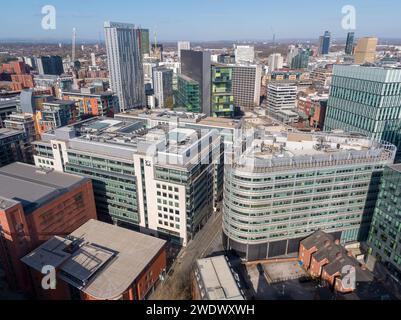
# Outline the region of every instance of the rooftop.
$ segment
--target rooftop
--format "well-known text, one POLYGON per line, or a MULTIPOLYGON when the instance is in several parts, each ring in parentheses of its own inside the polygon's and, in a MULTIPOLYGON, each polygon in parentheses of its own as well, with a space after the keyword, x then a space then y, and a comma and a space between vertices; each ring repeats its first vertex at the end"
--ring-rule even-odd
MULTIPOLYGON (((143 120, 133 118, 128 120, 117 120, 120 118, 110 118, 98 117, 82 123, 77 127, 64 127, 42 136, 42 139, 49 143, 50 141, 59 139, 68 141, 69 150, 91 155, 99 155, 131 161, 133 161, 133 155, 138 154, 144 154, 154 157, 158 163, 162 163, 166 165, 182 166, 193 165, 199 161, 196 152, 199 142, 212 136, 215 144, 219 137, 216 130, 211 130, 207 131, 166 125, 165 123, 147 129, 143 120)), ((210 142, 206 143, 201 143, 202 151, 208 149, 210 142)))
POLYGON ((95 220, 90 220, 66 238, 54 237, 21 259, 24 263, 36 270, 41 271, 44 265, 51 265, 59 270, 59 277, 92 297, 99 299, 117 299, 128 289, 141 273, 162 249, 166 245, 165 241, 153 237, 95 220))
POLYGON ((0 140, 6 138, 12 137, 12 136, 24 134, 22 133, 24 132, 17 130, 5 128, 0 128, 0 140))
POLYGON ((174 111, 167 109, 138 110, 133 109, 126 112, 115 115, 115 119, 127 119, 131 118, 135 119, 152 120, 164 121, 174 123, 174 122, 179 123, 186 124, 195 123, 201 125, 212 126, 222 128, 237 128, 241 125, 241 121, 232 119, 222 118, 207 117, 207 114, 176 111, 174 111))
POLYGON ((39 169, 31 165, 16 162, 0 168, 0 196, 3 201, 3 207, 0 199, 0 208, 6 209, 20 202, 24 208, 25 213, 28 214, 32 212, 43 205, 69 191, 88 180, 82 177, 69 174, 39 169))
POLYGON ((244 299, 237 285, 236 281, 224 256, 218 256, 197 260, 197 266, 199 271, 199 275, 201 278, 206 292, 208 296, 209 300, 244 300, 244 299))

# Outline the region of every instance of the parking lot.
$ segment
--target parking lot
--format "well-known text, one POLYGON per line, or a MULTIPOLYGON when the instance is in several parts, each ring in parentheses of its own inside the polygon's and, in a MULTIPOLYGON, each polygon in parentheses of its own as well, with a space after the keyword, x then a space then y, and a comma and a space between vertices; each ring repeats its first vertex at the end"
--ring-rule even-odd
POLYGON ((307 276, 307 273, 302 269, 297 261, 292 261, 294 262, 272 263, 263 265, 267 278, 268 283, 275 283, 290 280, 296 279, 307 276))
POLYGON ((319 282, 311 281, 304 282, 299 280, 305 277, 306 273, 302 269, 297 262, 287 262, 283 263, 272 263, 263 265, 264 273, 258 269, 257 265, 250 265, 246 266, 246 274, 244 277, 251 288, 253 298, 257 300, 329 300, 334 298, 334 295, 329 288, 324 288, 319 282))

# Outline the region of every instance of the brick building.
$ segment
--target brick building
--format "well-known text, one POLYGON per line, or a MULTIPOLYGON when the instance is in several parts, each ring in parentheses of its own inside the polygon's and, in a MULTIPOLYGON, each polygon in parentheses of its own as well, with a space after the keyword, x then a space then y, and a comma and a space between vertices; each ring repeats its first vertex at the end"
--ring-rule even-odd
POLYGON ((304 269, 307 270, 311 277, 320 279, 336 291, 342 293, 353 292, 356 288, 358 282, 368 282, 372 280, 372 275, 361 266, 357 260, 340 245, 339 239, 335 239, 332 234, 328 234, 322 231, 318 231, 307 238, 301 241, 299 252, 299 260, 304 269), (354 270, 355 281, 348 282, 352 277, 350 271, 354 270))
POLYGON ((55 236, 23 258, 22 260, 30 269, 31 276, 34 281, 35 292, 38 299, 99 300, 140 300, 145 299, 164 275, 166 270, 166 241, 116 226, 95 220, 90 220, 66 237, 55 236), (42 275, 40 271, 47 265, 54 266, 57 276, 56 290, 44 290, 41 286, 42 275))
POLYGON ((309 125, 313 128, 323 130, 326 111, 327 107, 328 95, 312 95, 304 96, 302 95, 297 97, 297 109, 303 113, 307 116, 309 121, 309 125))
POLYGON ((55 235, 67 235, 90 219, 96 219, 96 213, 91 180, 86 178, 69 174, 40 170, 36 167, 21 163, 13 163, 0 169, 0 260, 10 287, 30 294, 31 284, 26 267, 20 262, 21 258, 55 235))
POLYGON ((34 88, 34 82, 33 77, 30 73, 29 67, 22 61, 11 61, 13 62, 3 64, 0 68, 0 74, 3 74, 2 78, 4 77, 8 80, 8 84, 9 90, 16 91, 20 91, 23 89, 34 88))

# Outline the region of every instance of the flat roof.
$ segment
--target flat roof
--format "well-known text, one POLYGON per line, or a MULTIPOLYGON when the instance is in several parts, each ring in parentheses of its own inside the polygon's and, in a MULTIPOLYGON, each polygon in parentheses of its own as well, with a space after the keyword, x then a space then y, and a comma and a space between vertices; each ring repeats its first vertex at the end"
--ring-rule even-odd
POLYGON ((244 299, 239 289, 235 279, 225 258, 225 256, 216 256, 197 260, 198 269, 209 300, 244 300, 244 299))
POLYGON ((2 209, 6 209, 17 203, 21 203, 24 208, 25 213, 30 213, 43 205, 78 186, 89 179, 80 176, 41 169, 31 165, 16 162, 0 168, 0 197, 8 200, 9 204, 2 209))
POLYGON ((59 277, 81 290, 85 293, 97 299, 117 299, 125 292, 165 245, 166 241, 137 232, 95 220, 90 220, 66 238, 54 237, 24 257, 23 262, 36 270, 40 271, 44 265, 51 265, 60 270, 59 277))

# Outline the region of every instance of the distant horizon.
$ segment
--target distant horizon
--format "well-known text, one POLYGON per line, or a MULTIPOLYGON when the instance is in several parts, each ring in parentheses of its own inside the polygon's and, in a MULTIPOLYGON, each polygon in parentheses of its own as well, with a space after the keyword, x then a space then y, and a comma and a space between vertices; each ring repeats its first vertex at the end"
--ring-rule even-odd
MULTIPOLYGON (((68 45, 72 45, 72 39, 51 39, 19 38, 0 38, 0 44, 33 44, 31 45, 39 44, 58 45, 56 44, 68 45)), ((229 39, 224 39, 222 40, 192 40, 191 43, 201 44, 214 43, 240 43, 245 45, 254 43, 259 44, 273 44, 273 41, 268 39, 239 39, 235 40, 229 39)), ((309 42, 316 45, 318 43, 318 39, 308 38, 283 38, 281 39, 276 39, 274 43, 277 45, 293 43, 302 43, 309 42)), ((379 45, 401 45, 401 38, 379 38, 379 45), (387 42, 389 43, 382 43, 387 42)), ((85 45, 105 44, 104 40, 100 41, 93 39, 77 39, 77 45, 85 45)), ((162 43, 175 44, 180 41, 186 41, 185 39, 171 40, 165 40, 161 39, 157 42, 162 43)), ((332 44, 345 44, 346 38, 332 38, 332 44), (345 42, 343 43, 336 43, 338 42, 345 42)), ((150 43, 153 43, 152 39, 150 43)))
POLYGON ((290 0, 282 0, 278 2, 270 2, 258 0, 239 1, 235 0, 177 0, 164 1, 160 0, 146 1, 118 0, 112 1, 88 0, 84 1, 72 0, 67 1, 52 0, 50 4, 56 9, 56 29, 46 30, 42 28, 43 13, 42 8, 50 3, 43 0, 34 0, 21 6, 19 2, 8 2, 2 5, 2 18, 0 22, 0 38, 2 42, 12 39, 50 41, 67 42, 72 36, 72 29, 77 27, 77 39, 81 42, 89 41, 98 42, 104 39, 103 28, 104 21, 111 21, 131 23, 151 30, 152 41, 155 31, 160 42, 174 42, 180 40, 187 40, 192 42, 223 41, 271 41, 275 35, 276 40, 316 39, 327 30, 331 31, 333 39, 344 39, 348 31, 355 31, 356 37, 375 36, 381 39, 399 39, 401 32, 401 22, 397 14, 401 11, 401 2, 394 0, 368 1, 362 0, 350 0, 345 3, 337 1, 323 2, 319 0, 311 0, 297 4, 290 0), (342 25, 344 17, 342 10, 344 5, 350 5, 355 8, 356 18, 355 30, 345 30, 342 25))

